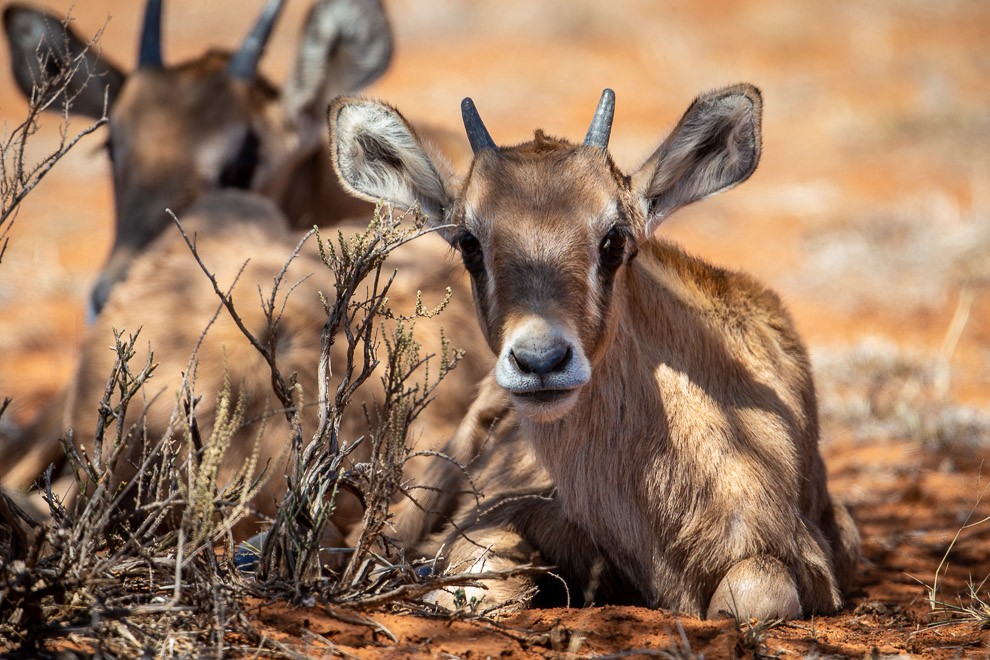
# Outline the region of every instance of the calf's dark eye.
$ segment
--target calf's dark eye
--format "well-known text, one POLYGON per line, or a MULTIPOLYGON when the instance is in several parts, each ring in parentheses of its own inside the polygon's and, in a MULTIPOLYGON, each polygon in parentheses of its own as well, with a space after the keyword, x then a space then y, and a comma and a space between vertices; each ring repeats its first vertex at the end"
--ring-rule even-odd
POLYGON ((610 270, 615 270, 623 261, 625 253, 626 235, 624 231, 617 227, 612 227, 603 238, 599 246, 599 256, 601 267, 610 270))

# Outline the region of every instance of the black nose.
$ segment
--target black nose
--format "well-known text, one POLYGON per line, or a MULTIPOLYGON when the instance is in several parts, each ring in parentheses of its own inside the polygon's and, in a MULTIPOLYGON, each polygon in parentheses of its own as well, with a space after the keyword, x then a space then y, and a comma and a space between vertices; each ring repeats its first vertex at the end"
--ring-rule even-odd
POLYGON ((572 357, 572 348, 566 344, 558 344, 552 346, 542 347, 533 349, 518 347, 510 351, 511 356, 521 372, 525 374, 545 375, 565 370, 572 357))

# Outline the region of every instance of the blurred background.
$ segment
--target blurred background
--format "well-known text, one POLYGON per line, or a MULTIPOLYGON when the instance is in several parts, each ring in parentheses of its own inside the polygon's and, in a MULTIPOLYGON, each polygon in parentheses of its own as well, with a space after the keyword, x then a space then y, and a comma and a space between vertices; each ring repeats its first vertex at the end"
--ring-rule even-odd
MULTIPOLYGON (((741 81, 756 83, 764 91, 764 156, 757 174, 739 188, 680 212, 659 230, 713 263, 752 272, 782 293, 813 351, 832 404, 849 414, 857 398, 874 396, 860 386, 847 401, 841 374, 854 361, 881 361, 879 380, 887 382, 884 370, 910 368, 911 392, 942 398, 984 420, 990 397, 990 4, 980 0, 843 0, 825 3, 796 3, 789 0, 555 0, 509 3, 499 0, 385 0, 397 43, 391 70, 366 93, 387 100, 415 122, 448 128, 457 140, 448 154, 462 168, 468 160, 457 107, 462 96, 472 95, 497 143, 525 141, 536 127, 573 140, 582 139, 602 88, 613 87, 618 98, 611 147, 619 166, 631 172, 647 157, 698 92, 741 81)), ((111 185, 100 133, 81 142, 22 206, 0 269, 0 395, 14 396, 13 419, 23 422, 70 376, 84 323, 84 300, 109 247, 112 224, 111 185)), ((166 1, 164 48, 168 63, 194 57, 207 48, 238 45, 263 4, 261 0, 166 1)), ((124 70, 134 66, 143 3, 132 0, 48 0, 37 3, 60 15, 71 9, 76 30, 86 37, 106 26, 99 47, 124 70)), ((261 68, 275 82, 287 74, 308 0, 289 0, 261 68)), ((27 108, 12 82, 6 48, 0 55, 0 114, 4 123, 18 124, 27 108)), ((57 118, 50 118, 31 148, 38 155, 56 143, 57 118)))

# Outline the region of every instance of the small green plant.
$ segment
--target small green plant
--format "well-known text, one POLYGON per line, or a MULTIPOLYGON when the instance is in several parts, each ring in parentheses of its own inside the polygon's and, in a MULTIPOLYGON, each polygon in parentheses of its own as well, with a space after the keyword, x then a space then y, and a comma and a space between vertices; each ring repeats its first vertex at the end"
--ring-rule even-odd
POLYGON ((475 595, 468 596, 466 590, 462 587, 458 587, 453 590, 453 602, 455 610, 466 613, 472 614, 476 614, 482 611, 481 606, 484 600, 475 595))
MULTIPOLYGON (((949 347, 935 353, 906 349, 886 340, 871 337, 843 349, 817 349, 813 355, 816 369, 822 421, 831 436, 843 430, 864 441, 880 442, 892 439, 914 439, 931 455, 951 460, 965 460, 979 448, 990 429, 990 417, 985 410, 959 404, 947 391, 952 341, 945 342, 949 347)), ((946 337, 950 340, 956 331, 951 328, 946 337)))

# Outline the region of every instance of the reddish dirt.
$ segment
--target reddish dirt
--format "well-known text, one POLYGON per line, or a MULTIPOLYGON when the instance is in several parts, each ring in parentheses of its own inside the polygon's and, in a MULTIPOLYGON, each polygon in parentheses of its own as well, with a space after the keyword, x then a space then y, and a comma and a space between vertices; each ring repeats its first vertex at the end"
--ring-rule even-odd
MULTIPOLYGON (((758 173, 741 188, 681 212, 661 230, 714 263, 752 272, 781 291, 815 354, 842 350, 872 336, 936 362, 964 289, 975 295, 957 343, 947 355, 950 378, 938 401, 984 414, 990 409, 990 155, 990 5, 976 0, 796 4, 785 0, 697 0, 689 2, 558 0, 533 3, 388 1, 397 41, 394 66, 368 93, 389 100, 409 117, 458 132, 458 101, 473 96, 497 142, 524 141, 537 126, 573 139, 582 135, 602 87, 614 87, 618 102, 611 147, 621 167, 635 168, 698 92, 743 79, 760 85, 765 95, 764 157, 758 173)), ((833 493, 849 502, 864 537, 862 574, 842 614, 778 625, 748 647, 729 623, 704 622, 664 612, 618 607, 530 611, 494 625, 366 612, 399 640, 315 611, 258 605, 257 616, 272 636, 311 656, 331 653, 331 644, 359 657, 580 657, 693 652, 710 658, 755 654, 856 656, 989 657, 988 633, 968 622, 933 629, 927 590, 950 544, 975 506, 974 521, 990 515, 979 462, 990 455, 987 433, 952 454, 934 448, 920 433, 896 432, 878 437, 841 423, 827 423, 823 445, 833 493)), ((0 271, 0 395, 13 395, 12 420, 24 424, 70 376, 83 324, 83 300, 110 241, 110 185, 98 134, 79 145, 20 209, 0 271)), ((233 45, 254 13, 233 0, 198 2, 168 2, 166 57, 173 60, 198 54, 205 45, 233 45)), ((136 50, 139 4, 130 0, 89 0, 74 7, 77 29, 89 35, 111 17, 102 41, 103 51, 127 66, 136 50)), ((963 530, 939 582, 940 596, 952 600, 990 573, 990 522, 963 530)), ((264 66, 275 79, 284 77, 306 1, 290 1, 264 66)), ((25 110, 4 64, 0 73, 0 119, 15 123, 25 110)), ((52 145, 54 122, 38 135, 37 147, 52 145)), ((451 159, 463 166, 466 146, 459 139, 451 159)), ((72 0, 48 0, 42 3, 62 13, 72 0)))
MULTIPOLYGON (((689 650, 710 659, 744 656, 861 657, 908 655, 930 658, 985 657, 990 653, 990 635, 968 622, 935 628, 926 590, 956 533, 968 517, 971 522, 990 516, 990 497, 973 507, 979 494, 987 495, 988 481, 972 471, 945 472, 918 453, 917 443, 901 441, 877 447, 842 440, 829 447, 833 492, 847 496, 864 539, 861 573, 846 609, 839 615, 778 624, 751 642, 731 622, 711 622, 632 606, 534 610, 505 619, 497 625, 376 612, 363 614, 388 632, 372 632, 368 626, 344 622, 329 612, 256 604, 258 619, 273 638, 309 655, 321 656, 334 650, 364 658, 399 657, 607 657, 632 651, 628 657, 694 657, 662 654, 689 650)), ((940 577, 939 588, 943 596, 966 592, 970 581, 990 574, 990 528, 986 525, 964 531, 948 556, 949 569, 940 577)))

